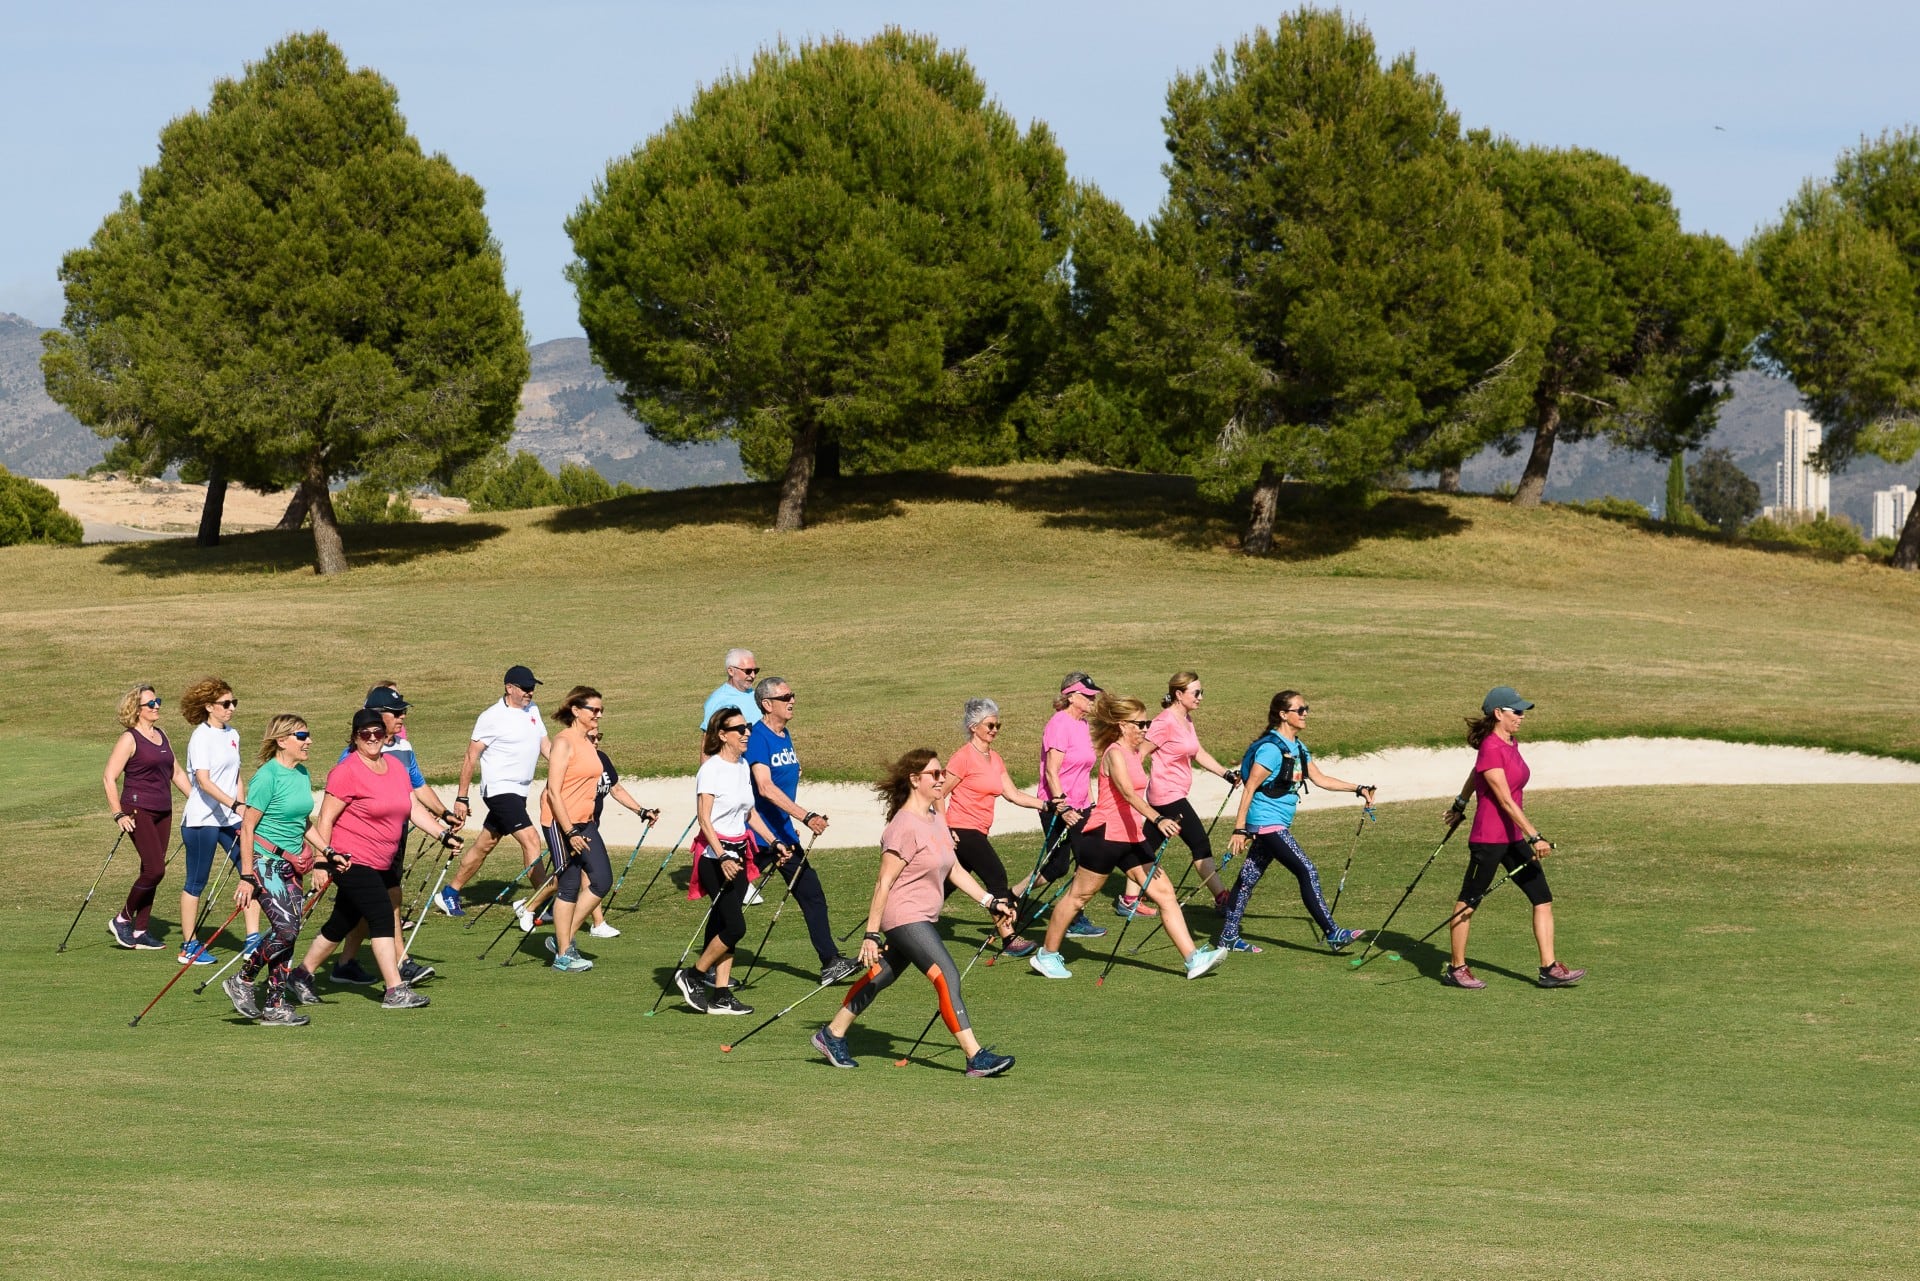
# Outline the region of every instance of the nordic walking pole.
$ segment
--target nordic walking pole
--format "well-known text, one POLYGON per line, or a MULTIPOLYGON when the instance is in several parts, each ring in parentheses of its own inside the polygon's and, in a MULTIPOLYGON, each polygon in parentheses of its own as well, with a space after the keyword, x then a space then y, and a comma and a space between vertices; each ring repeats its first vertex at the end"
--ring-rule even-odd
POLYGON ((1462 820, 1455 817, 1439 845, 1422 865, 1383 924, 1369 936, 1367 945, 1362 954, 1349 963, 1352 968, 1359 968, 1365 964, 1381 939, 1383 932, 1410 896, 1419 882, 1451 837, 1462 824, 1462 820))
POLYGON ((402 952, 403 956, 410 953, 412 945, 420 928, 431 911, 432 898, 445 878, 455 856, 463 852, 464 842, 457 832, 450 829, 445 844, 447 852, 432 889, 419 906, 420 910, 414 918, 413 929, 408 933, 402 952))
POLYGON ((666 869, 697 821, 697 819, 691 819, 674 846, 669 851, 634 903, 634 907, 627 910, 636 910, 639 903, 644 901, 654 884, 666 869))
MULTIPOLYGON (((690 937, 679 961, 674 968, 674 974, 679 973, 684 967, 694 944, 703 934, 717 900, 716 896, 709 896, 709 907, 703 916, 699 925, 690 937)), ((668 986, 663 988, 654 1005, 643 1017, 653 1017, 671 988, 671 978, 668 986)), ((746 874, 742 868, 740 874, 746 874)))
MULTIPOLYGON (((536 922, 540 912, 558 891, 558 876, 551 878, 532 894, 526 903, 525 909, 536 922)), ((508 921, 497 935, 476 959, 484 960, 491 951, 506 935, 509 931, 519 926, 520 922, 516 917, 508 921)), ((508 962, 502 962, 503 966, 510 964, 512 959, 510 955, 508 962)))
MULTIPOLYGON (((1213 831, 1234 791, 1238 785, 1233 784, 1222 801, 1206 830, 1210 846, 1213 831)), ((1157 934, 1166 922, 1162 919, 1156 922, 1149 934, 1129 952, 1129 956, 1138 954, 1157 934)), ((1196 863, 1190 862, 1180 881, 1176 886, 1176 894, 1180 894, 1179 903, 1183 911, 1188 900, 1181 890, 1196 863)), ((1224 870, 1231 861, 1232 855, 1230 850, 1216 867, 1216 874, 1224 870)))
MULTIPOLYGON (((421 914, 432 910, 431 893, 423 899, 420 895, 419 890, 415 890, 415 898, 402 911, 401 920, 417 922, 425 918, 421 914)), ((451 862, 452 853, 448 853, 438 876, 444 877, 446 864, 451 862)), ((420 888, 425 888, 429 883, 428 879, 423 875, 420 888)), ((433 881, 433 885, 437 889, 439 881, 433 881)))
POLYGON ((126 835, 123 828, 117 837, 105 861, 83 900, 79 910, 57 949, 56 954, 63 953, 82 915, 90 903, 99 884, 126 835))
MULTIPOLYGON (((1529 859, 1518 868, 1509 869, 1485 891, 1453 912, 1447 919, 1416 941, 1415 946, 1422 944, 1439 932, 1472 915, 1484 899, 1519 873, 1539 863, 1541 859, 1536 856, 1529 859)), ((1549 842, 1549 850, 1555 847, 1549 842)))
MULTIPOLYGON (((215 871, 212 883, 199 898, 191 931, 188 937, 189 944, 197 938, 201 924, 206 918, 208 908, 217 895, 223 881, 227 868, 224 862, 215 871)), ((222 930, 216 930, 209 936, 208 943, 218 937, 222 930)))
MULTIPOLYGON (((504 901, 520 883, 539 863, 539 858, 533 862, 524 864, 519 873, 503 886, 501 890, 467 921, 462 931, 470 931, 477 922, 492 907, 504 901)), ((431 895, 429 895, 427 907, 431 908, 431 895)))
MULTIPOLYGON (((129 1027, 137 1028, 138 1024, 166 993, 192 966, 185 964, 177 966, 176 972, 142 1011, 130 1021, 129 1027)), ((212 937, 217 937, 243 909, 237 905, 223 924, 213 932, 212 937)), ((189 943, 194 940, 190 936, 189 943)))
MULTIPOLYGON (((1130 956, 1138 954, 1149 943, 1154 939, 1165 924, 1164 918, 1156 921, 1150 933, 1144 939, 1127 952, 1130 956)), ((1186 891, 1179 900, 1179 904, 1184 912, 1190 901, 1195 890, 1204 888, 1205 882, 1203 881, 1186 891)), ((1231 863, 1233 856, 1230 850, 1219 860, 1215 870, 1217 874, 1224 873, 1231 863)))
MULTIPOLYGON (((263 932, 262 939, 251 948, 239 951, 211 975, 193 989, 193 994, 198 995, 236 964, 253 954, 266 944, 268 934, 263 932)), ((313 905, 325 891, 325 886, 305 898, 300 918, 303 923, 313 905)))
POLYGON ((649 816, 644 819, 643 831, 635 845, 627 863, 620 875, 599 906, 603 914, 618 893, 632 867, 645 840, 658 820, 658 811, 649 811, 649 816))
POLYGON ((791 897, 793 884, 804 871, 814 843, 817 839, 817 832, 809 840, 799 859, 798 864, 791 878, 782 878, 785 882, 785 890, 770 921, 741 985, 746 986, 749 982, 773 930, 778 921, 786 903, 791 897))
POLYGON ((1370 802, 1363 800, 1363 808, 1343 871, 1336 890, 1336 895, 1328 912, 1331 919, 1337 912, 1337 907, 1354 860, 1361 833, 1369 821, 1378 821, 1375 812, 1370 802))
MULTIPOLYGON (((1096 987, 1103 986, 1105 979, 1115 963, 1121 943, 1134 918, 1138 915, 1137 911, 1132 915, 1127 917, 1125 922, 1100 976, 1096 980, 1096 987)), ((1163 837, 1162 841, 1147 875, 1143 881, 1139 893, 1141 898, 1144 898, 1158 870, 1165 851, 1170 843, 1170 838, 1163 837)))
MULTIPOLYGON (((1061 877, 1053 894, 1042 903, 1038 911, 1028 912, 1028 906, 1032 900, 1038 875, 1048 858, 1071 836, 1071 825, 1061 822, 1057 835, 1043 841, 1042 848, 1026 881, 1026 888, 1017 900, 1014 927, 1015 935, 1023 928, 1034 923, 1046 909, 1071 883, 1071 876, 1061 877)), ((1052 832, 1051 821, 1048 831, 1052 832)))
MULTIPOLYGON (((732 1043, 724 1044, 720 1047, 723 1053, 729 1053, 766 1027, 782 1018, 796 1007, 834 985, 829 983, 822 983, 817 985, 795 1001, 766 1020, 732 1043)), ((878 975, 879 967, 875 966, 869 969, 866 977, 870 979, 878 975)))
MULTIPOLYGON (((1025 882, 1030 890, 1032 885, 1051 850, 1051 837, 1056 816, 1050 815, 1044 831, 1040 850, 1025 882)), ((1028 897, 1024 892, 1015 902, 1015 910, 1007 940, 1018 936, 1021 925, 1022 910, 1028 897)), ((997 934, 997 923, 991 923, 987 937, 982 944, 983 949, 997 934)), ((993 966, 997 957, 989 957, 986 962, 989 967, 993 966)), ((1002 940, 1001 954, 1004 955, 1006 940, 1002 940)))

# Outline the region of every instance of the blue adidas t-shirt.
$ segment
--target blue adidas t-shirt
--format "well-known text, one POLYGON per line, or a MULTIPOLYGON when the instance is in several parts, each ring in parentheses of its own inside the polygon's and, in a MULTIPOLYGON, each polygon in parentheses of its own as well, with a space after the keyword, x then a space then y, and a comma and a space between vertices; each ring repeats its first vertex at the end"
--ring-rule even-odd
MULTIPOLYGON (((768 766, 772 783, 789 798, 796 801, 801 771, 790 733, 776 733, 762 720, 752 725, 744 758, 750 770, 757 765, 768 766)), ((790 815, 759 795, 756 786, 756 809, 776 840, 798 844, 799 838, 790 815)))
POLYGON ((1250 784, 1253 765, 1264 767, 1269 773, 1262 786, 1270 784, 1273 776, 1282 772, 1283 757, 1292 757, 1293 788, 1278 797, 1272 797, 1255 788, 1248 813, 1247 825, 1252 830, 1275 825, 1292 826, 1298 801, 1298 793, 1304 787, 1307 767, 1312 755, 1304 743, 1268 733, 1255 740, 1243 756, 1240 768, 1241 774, 1250 784))

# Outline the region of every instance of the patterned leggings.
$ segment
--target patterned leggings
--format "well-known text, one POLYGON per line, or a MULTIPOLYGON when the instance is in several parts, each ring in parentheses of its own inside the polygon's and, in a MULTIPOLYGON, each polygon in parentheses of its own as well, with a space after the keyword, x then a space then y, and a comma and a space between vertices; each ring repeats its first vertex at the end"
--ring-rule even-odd
POLYGON ((302 924, 304 896, 300 880, 291 874, 291 869, 281 859, 256 859, 256 871, 263 891, 259 898, 269 927, 264 938, 244 964, 241 972, 246 982, 253 983, 264 965, 268 968, 268 1004, 282 1003, 296 941, 302 924))
POLYGON ((1269 865, 1277 859, 1296 877, 1302 902, 1323 934, 1331 932, 1335 927, 1320 886, 1317 870, 1287 828, 1255 836, 1230 897, 1222 937, 1229 941, 1240 937, 1242 920, 1254 889, 1269 865))

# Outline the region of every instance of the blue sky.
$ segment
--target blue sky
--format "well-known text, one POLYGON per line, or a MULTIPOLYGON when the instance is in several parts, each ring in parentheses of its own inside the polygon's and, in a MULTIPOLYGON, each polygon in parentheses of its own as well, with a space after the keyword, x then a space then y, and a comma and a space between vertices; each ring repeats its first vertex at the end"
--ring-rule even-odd
MULTIPOLYGON (((1146 219, 1163 196, 1161 111, 1168 78, 1286 9, 1231 0, 1081 3, 776 3, 682 0, 678 3, 362 3, 6 4, 0 14, 0 72, 8 125, 0 134, 0 309, 55 324, 62 306, 56 273, 62 252, 83 243, 153 155, 165 121, 206 103, 210 88, 292 30, 327 29, 355 64, 375 67, 395 83, 415 135, 479 179, 534 341, 579 333, 571 291, 560 274, 571 253, 561 225, 607 163, 658 130, 701 84, 741 64, 764 43, 838 31, 858 37, 895 22, 965 48, 991 91, 1018 120, 1046 119, 1064 145, 1071 169, 1146 219)), ((1909 61, 1920 40, 1920 8, 1909 4, 1641 3, 1374 0, 1346 7, 1369 24, 1384 54, 1410 50, 1442 83, 1465 124, 1548 145, 1582 145, 1611 153, 1671 188, 1687 225, 1741 241, 1774 214, 1806 177, 1827 173, 1841 148, 1920 117, 1909 61)))

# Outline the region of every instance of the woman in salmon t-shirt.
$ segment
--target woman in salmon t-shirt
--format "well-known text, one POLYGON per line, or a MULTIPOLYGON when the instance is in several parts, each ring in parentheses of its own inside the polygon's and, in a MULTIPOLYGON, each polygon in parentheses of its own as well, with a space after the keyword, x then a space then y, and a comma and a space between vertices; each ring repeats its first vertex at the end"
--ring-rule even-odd
MULTIPOLYGON (((945 819, 953 835, 958 862, 997 898, 1013 897, 1005 868, 989 838, 997 801, 1003 798, 1026 809, 1041 810, 1047 806, 1038 797, 1015 788, 1003 760, 993 747, 1001 727, 999 707, 991 698, 969 699, 963 708, 963 728, 970 738, 948 758, 945 819)), ((1029 955, 1036 945, 1030 940, 1013 936, 1013 922, 1000 926, 1004 953, 1015 958, 1029 955)))
POLYGON ((393 905, 382 874, 397 856, 409 822, 438 839, 443 847, 458 851, 462 840, 415 797, 409 773, 399 760, 382 754, 388 735, 383 714, 364 708, 353 715, 349 755, 329 771, 320 810, 308 838, 327 853, 325 866, 316 866, 315 890, 331 881, 336 891, 332 912, 300 965, 288 974, 288 982, 303 1001, 313 997, 312 976, 361 920, 367 921, 369 941, 386 986, 382 1003, 385 1008, 419 1008, 430 1002, 400 978, 393 905))
MULTIPOLYGON (((1223 766, 1202 747, 1192 718, 1205 694, 1200 677, 1193 671, 1174 673, 1162 702, 1163 710, 1153 721, 1145 736, 1154 749, 1146 795, 1150 805, 1179 824, 1179 833, 1218 910, 1224 911, 1229 892, 1215 869, 1209 831, 1189 801, 1195 764, 1229 783, 1230 792, 1241 783, 1238 771, 1223 766)), ((1136 910, 1149 917, 1156 914, 1151 908, 1140 909, 1138 894, 1124 894, 1114 903, 1117 914, 1130 917, 1136 910)))
POLYGON ((1177 822, 1152 808, 1145 798, 1147 778, 1143 758, 1147 752, 1145 706, 1138 700, 1100 693, 1090 720, 1092 740, 1098 752, 1100 775, 1098 797, 1084 826, 1073 839, 1078 871, 1050 921, 1045 942, 1028 963, 1047 978, 1071 978, 1059 951, 1067 932, 1067 925, 1116 871, 1124 874, 1164 913, 1167 934, 1182 953, 1187 978, 1197 978, 1214 968, 1226 954, 1222 949, 1196 946, 1169 880, 1157 874, 1156 853, 1179 831, 1177 822), (1150 842, 1142 820, 1155 826, 1150 842))
POLYGON ((1010 899, 989 894, 964 867, 957 865, 952 835, 937 807, 946 775, 935 752, 922 747, 902 756, 875 787, 886 802, 889 821, 881 837, 881 863, 858 959, 868 972, 851 987, 834 1019, 815 1033, 811 1043, 836 1067, 857 1068, 844 1039, 854 1021, 909 963, 926 973, 936 989, 941 1017, 967 1054, 967 1076, 999 1076, 1013 1066, 1014 1058, 982 1047, 971 1027, 962 999, 959 970, 940 937, 936 923, 950 883, 971 895, 1003 922, 1010 922, 1016 908, 1010 899))
POLYGON ((1450 937, 1450 960, 1441 977, 1445 985, 1476 990, 1487 986, 1466 965, 1466 947, 1472 914, 1493 883, 1497 866, 1513 870, 1512 881, 1533 904, 1532 922, 1540 959, 1538 983, 1547 988, 1573 985, 1586 971, 1567 969, 1555 957, 1552 897, 1540 862, 1553 848, 1524 813, 1524 791, 1531 775, 1516 742, 1526 714, 1536 706, 1507 685, 1493 688, 1483 701, 1482 717, 1468 722, 1468 743, 1478 751, 1474 767, 1446 818, 1451 825, 1461 821, 1469 794, 1476 800, 1469 836, 1470 863, 1462 883, 1450 937))

